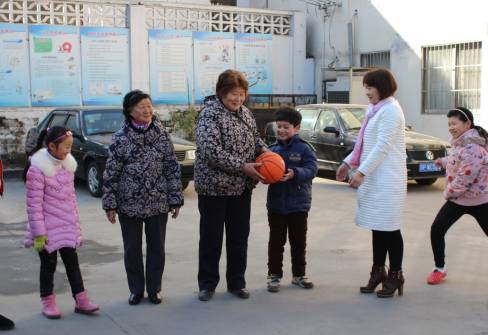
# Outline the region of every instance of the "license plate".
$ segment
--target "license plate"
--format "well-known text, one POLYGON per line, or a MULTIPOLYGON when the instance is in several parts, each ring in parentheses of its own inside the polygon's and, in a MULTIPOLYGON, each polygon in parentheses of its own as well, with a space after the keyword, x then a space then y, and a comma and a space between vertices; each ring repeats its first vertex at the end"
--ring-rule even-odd
POLYGON ((420 163, 419 166, 419 172, 434 172, 441 171, 441 167, 439 167, 433 163, 420 163))

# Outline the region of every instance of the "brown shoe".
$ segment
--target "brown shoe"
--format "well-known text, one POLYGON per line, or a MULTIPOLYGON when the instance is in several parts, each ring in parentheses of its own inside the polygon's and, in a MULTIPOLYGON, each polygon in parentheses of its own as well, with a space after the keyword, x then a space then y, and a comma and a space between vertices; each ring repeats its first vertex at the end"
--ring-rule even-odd
POLYGON ((360 292, 363 293, 373 293, 378 285, 382 282, 384 284, 387 278, 387 274, 384 266, 377 266, 373 265, 370 274, 370 278, 368 283, 367 286, 360 287, 360 292))
POLYGON ((377 296, 380 298, 388 298, 393 296, 396 290, 398 290, 398 295, 401 296, 403 295, 403 287, 405 280, 402 271, 391 271, 391 269, 388 273, 388 277, 382 289, 377 292, 377 296))

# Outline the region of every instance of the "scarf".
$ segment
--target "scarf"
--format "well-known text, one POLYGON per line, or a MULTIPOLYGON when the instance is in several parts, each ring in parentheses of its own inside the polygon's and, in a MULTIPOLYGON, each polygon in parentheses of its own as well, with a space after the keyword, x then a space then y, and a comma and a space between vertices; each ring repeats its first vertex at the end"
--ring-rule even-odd
POLYGON ((138 122, 133 119, 131 119, 131 124, 135 129, 142 130, 147 130, 151 122, 145 123, 138 122))
POLYGON ((378 110, 379 110, 384 106, 388 104, 392 103, 396 101, 394 97, 389 97, 382 100, 375 104, 369 104, 366 113, 365 118, 359 132, 353 151, 351 157, 348 161, 349 165, 356 167, 360 165, 360 158, 362 153, 363 147, 363 143, 365 130, 370 119, 374 117, 378 110))

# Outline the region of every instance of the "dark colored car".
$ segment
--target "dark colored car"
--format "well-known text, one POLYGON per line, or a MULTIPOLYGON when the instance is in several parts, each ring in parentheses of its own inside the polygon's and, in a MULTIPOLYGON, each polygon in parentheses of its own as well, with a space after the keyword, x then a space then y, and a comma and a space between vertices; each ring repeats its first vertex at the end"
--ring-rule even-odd
MULTIPOLYGON (((69 128, 73 133, 74 140, 72 148, 72 154, 77 161, 78 167, 75 176, 86 181, 89 192, 94 196, 99 198, 102 194, 102 176, 108 154, 108 148, 112 141, 112 134, 120 129, 123 122, 123 116, 121 108, 60 108, 52 111, 40 122, 38 126, 29 130, 27 136, 25 149, 28 154, 36 145, 39 133, 45 128, 58 125, 69 128)), ((171 135, 177 158, 181 168, 183 189, 185 189, 193 178, 195 153, 195 147, 193 143, 171 135)))
MULTIPOLYGON (((320 170, 335 171, 346 156, 352 151, 365 115, 366 106, 362 105, 342 104, 316 104, 299 106, 295 108, 302 114, 302 120, 300 132, 300 136, 312 144, 315 148, 320 170)), ((413 180, 422 185, 432 185, 439 177, 444 176, 445 171, 434 164, 435 159, 446 156, 449 143, 441 139, 411 131, 406 129, 406 146, 408 178, 413 180)), ((265 139, 268 144, 276 141, 276 123, 272 122, 267 125, 265 132, 265 139)))

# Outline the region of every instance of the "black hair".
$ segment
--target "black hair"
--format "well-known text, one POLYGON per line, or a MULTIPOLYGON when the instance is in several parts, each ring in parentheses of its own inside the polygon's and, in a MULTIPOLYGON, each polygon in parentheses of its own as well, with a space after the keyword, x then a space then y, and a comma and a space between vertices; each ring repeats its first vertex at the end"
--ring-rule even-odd
POLYGON ((38 138, 36 146, 29 152, 27 154, 27 162, 23 172, 23 180, 26 181, 26 176, 31 164, 30 163, 30 158, 33 155, 44 146, 48 146, 50 143, 54 143, 56 146, 60 143, 65 139, 64 135, 70 131, 71 129, 59 126, 54 126, 45 129, 40 132, 38 138))
POLYGON ((288 122, 294 126, 295 127, 301 124, 302 117, 300 113, 296 110, 292 108, 281 108, 276 111, 275 116, 275 121, 284 121, 288 122))
POLYGON ((127 121, 131 120, 133 116, 129 115, 132 110, 132 108, 136 106, 139 102, 145 99, 149 99, 152 102, 150 95, 140 90, 132 90, 125 95, 123 101, 123 113, 127 121))
POLYGON ((394 95, 396 91, 398 86, 396 81, 392 73, 387 69, 381 68, 377 68, 366 73, 363 78, 363 85, 374 87, 378 90, 381 100, 389 97, 394 95))
POLYGON ((487 142, 488 144, 488 133, 483 127, 475 125, 474 122, 474 118, 473 114, 469 109, 462 107, 455 107, 457 108, 451 110, 447 113, 447 117, 455 117, 459 119, 461 121, 466 122, 470 121, 471 125, 471 128, 473 128, 477 130, 480 136, 484 138, 487 142))

